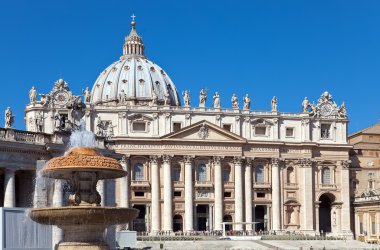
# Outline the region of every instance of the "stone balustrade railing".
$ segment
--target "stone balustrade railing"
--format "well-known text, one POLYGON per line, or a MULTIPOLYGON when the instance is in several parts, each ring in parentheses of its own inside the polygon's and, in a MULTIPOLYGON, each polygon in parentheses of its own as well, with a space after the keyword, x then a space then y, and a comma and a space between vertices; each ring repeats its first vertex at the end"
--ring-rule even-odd
MULTIPOLYGON (((29 143, 38 144, 44 144, 48 143, 63 144, 67 143, 69 141, 70 133, 68 132, 56 132, 52 134, 48 134, 39 132, 33 132, 21 130, 10 128, 0 128, 0 140, 9 141, 13 141, 29 143)), ((96 143, 98 148, 104 148, 106 143, 104 138, 97 138, 96 143)))

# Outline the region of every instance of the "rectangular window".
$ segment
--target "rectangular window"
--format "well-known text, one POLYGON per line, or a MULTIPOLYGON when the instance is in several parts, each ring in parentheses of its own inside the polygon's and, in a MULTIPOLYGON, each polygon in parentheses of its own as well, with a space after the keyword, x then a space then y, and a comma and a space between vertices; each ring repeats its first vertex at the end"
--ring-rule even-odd
POLYGON ((321 139, 328 139, 332 137, 330 137, 331 135, 331 124, 322 124, 321 127, 321 139))
POLYGON ((181 197, 182 196, 182 192, 180 191, 174 191, 174 197, 181 197))
POLYGON ((144 197, 145 195, 145 193, 143 192, 135 192, 135 197, 144 197))
POLYGON ((146 123, 144 122, 133 122, 132 127, 133 131, 138 132, 145 132, 146 130, 146 123))
POLYGON ((265 198, 265 193, 257 193, 257 198, 265 198))
POLYGON ((227 131, 231 131, 231 124, 223 124, 223 129, 227 131))
POLYGON ((371 224, 372 224, 372 235, 376 235, 376 224, 373 220, 371 224))
POLYGON ((173 132, 177 132, 181 130, 182 124, 179 122, 174 122, 173 125, 173 132))
POLYGON ((287 127, 286 130, 286 137, 294 137, 294 128, 291 128, 287 127))
POLYGON ((260 135, 265 136, 266 134, 266 127, 255 127, 255 135, 260 135))
POLYGON ((229 198, 232 197, 232 196, 231 192, 224 192, 224 196, 225 198, 229 198))
POLYGON ((364 223, 360 222, 360 234, 361 234, 365 233, 363 231, 363 224, 364 223))
POLYGON ((224 183, 225 182, 229 182, 230 180, 230 169, 224 169, 223 176, 224 183))
POLYGON ((180 181, 180 174, 181 170, 179 168, 175 168, 174 170, 173 168, 172 177, 172 181, 180 181))

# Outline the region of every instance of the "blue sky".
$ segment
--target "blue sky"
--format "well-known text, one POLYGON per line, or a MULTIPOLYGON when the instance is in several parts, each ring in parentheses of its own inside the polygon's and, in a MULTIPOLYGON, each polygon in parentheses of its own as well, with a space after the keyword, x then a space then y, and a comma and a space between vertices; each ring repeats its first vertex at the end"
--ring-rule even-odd
MULTIPOLYGON (((300 112, 302 99, 306 96, 315 102, 323 91, 328 90, 339 105, 345 100, 350 120, 349 129, 350 133, 374 124, 379 121, 380 69, 380 1, 297 1, 293 0, 283 1, 227 1, 223 0, 195 1, 48 1, 0 1, 0 72, 1 78, 0 111, 10 105, 16 115, 16 128, 24 129, 23 110, 28 100, 28 91, 34 84, 40 94, 49 92, 57 79, 63 77, 77 95, 87 86, 91 87, 101 71, 120 57, 125 34, 129 34, 131 14, 136 14, 137 31, 143 38, 148 58, 165 69, 179 90, 189 89, 192 95, 192 105, 197 105, 197 97, 201 88, 208 87, 210 97, 215 90, 221 94, 221 107, 231 107, 230 97, 235 92, 241 99, 247 92, 251 97, 253 110, 269 110, 271 98, 275 95, 278 99, 278 110, 284 112, 300 112)), ((212 105, 209 97, 207 105, 212 105)))

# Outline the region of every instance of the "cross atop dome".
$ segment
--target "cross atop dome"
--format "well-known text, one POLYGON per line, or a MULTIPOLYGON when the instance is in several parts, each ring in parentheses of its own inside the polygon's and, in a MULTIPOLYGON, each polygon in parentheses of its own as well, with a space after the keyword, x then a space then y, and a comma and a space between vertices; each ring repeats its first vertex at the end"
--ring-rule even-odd
POLYGON ((142 39, 137 33, 136 28, 135 29, 136 24, 135 19, 136 17, 133 13, 131 16, 132 19, 131 24, 131 30, 129 35, 125 37, 125 42, 123 46, 123 53, 122 58, 127 57, 133 56, 136 57, 144 57, 145 59, 144 51, 144 47, 142 39))

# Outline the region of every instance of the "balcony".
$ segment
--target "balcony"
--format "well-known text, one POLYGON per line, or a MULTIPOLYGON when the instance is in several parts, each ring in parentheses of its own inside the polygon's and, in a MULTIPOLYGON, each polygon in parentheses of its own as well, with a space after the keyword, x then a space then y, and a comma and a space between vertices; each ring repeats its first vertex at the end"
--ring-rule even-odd
POLYGON ((149 181, 143 180, 132 180, 131 183, 131 187, 135 189, 149 189, 150 187, 150 185, 149 181))
POLYGON ((213 187, 213 183, 210 181, 195 181, 195 187, 198 188, 211 188, 213 187))
POLYGON ((234 182, 226 181, 222 184, 226 187, 233 187, 234 186, 234 182))
POLYGON ((256 182, 254 183, 253 184, 253 188, 256 189, 270 189, 271 187, 271 183, 267 182, 259 182, 261 183, 256 182))
POLYGON ((337 188, 338 187, 334 184, 319 184, 319 188, 322 190, 336 190, 337 188))
POLYGON ((290 189, 298 189, 298 184, 296 183, 285 183, 285 188, 290 189))
POLYGON ((173 181, 173 186, 176 187, 184 187, 184 182, 182 181, 173 181))

